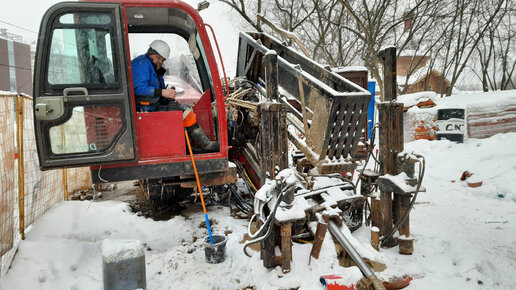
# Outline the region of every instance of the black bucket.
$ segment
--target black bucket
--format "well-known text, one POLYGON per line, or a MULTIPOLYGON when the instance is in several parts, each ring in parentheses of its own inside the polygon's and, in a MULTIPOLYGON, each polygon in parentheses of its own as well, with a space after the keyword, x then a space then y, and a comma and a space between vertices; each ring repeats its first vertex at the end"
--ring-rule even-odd
POLYGON ((225 258, 226 247, 226 243, 227 239, 224 235, 212 235, 214 243, 212 245, 210 242, 210 237, 205 238, 204 242, 205 248, 205 259, 207 263, 215 264, 224 262, 225 258))

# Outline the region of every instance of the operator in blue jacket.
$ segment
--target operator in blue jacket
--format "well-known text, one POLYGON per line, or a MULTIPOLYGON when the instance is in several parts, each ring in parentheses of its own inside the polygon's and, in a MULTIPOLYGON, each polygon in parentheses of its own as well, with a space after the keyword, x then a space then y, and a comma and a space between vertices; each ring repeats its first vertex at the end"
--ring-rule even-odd
POLYGON ((172 100, 176 97, 176 92, 174 88, 169 89, 165 88, 163 76, 166 71, 163 64, 170 53, 170 49, 166 42, 160 40, 156 40, 151 43, 147 53, 139 56, 131 61, 133 77, 134 92, 136 97, 136 106, 139 112, 167 111, 167 107, 159 105, 168 103, 168 100, 172 100))
POLYGON ((176 93, 175 88, 169 88, 165 87, 163 76, 167 70, 163 66, 164 61, 170 56, 170 49, 167 43, 161 40, 154 40, 149 46, 148 52, 135 58, 131 61, 136 108, 140 112, 169 111, 183 111, 183 124, 194 143, 204 152, 219 152, 219 142, 210 141, 196 121, 196 115, 191 107, 179 103, 175 101, 176 93))

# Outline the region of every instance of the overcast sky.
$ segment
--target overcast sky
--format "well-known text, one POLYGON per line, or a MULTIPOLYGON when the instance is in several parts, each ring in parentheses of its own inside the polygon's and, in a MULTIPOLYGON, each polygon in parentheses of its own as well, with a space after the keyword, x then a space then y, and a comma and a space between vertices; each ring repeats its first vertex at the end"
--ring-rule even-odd
MULTIPOLYGON (((37 39, 37 33, 39 30, 41 20, 46 10, 53 5, 64 1, 56 0, 11 0, 9 1, 5 1, 1 8, 6 9, 0 15, 0 28, 7 28, 8 32, 17 34, 23 36, 25 41, 29 43, 37 39)), ((205 22, 213 25, 215 30, 220 29, 220 25, 216 25, 222 20, 224 25, 224 19, 220 19, 222 15, 227 15, 229 10, 228 6, 216 1, 211 0, 211 6, 206 10, 201 12, 205 22)), ((197 2, 196 0, 182 0, 195 7, 197 2)), ((228 17, 223 17, 227 21, 228 17)))
MULTIPOLYGON (((7 28, 8 32, 20 35, 24 37, 24 42, 30 44, 37 39, 37 35, 42 17, 47 9, 55 4, 64 1, 54 0, 12 0, 3 2, 2 8, 7 10, 0 14, 0 28, 7 28)), ((200 12, 204 22, 211 25, 215 31, 225 65, 226 71, 229 74, 234 73, 236 65, 236 51, 238 47, 238 32, 241 25, 236 23, 242 23, 232 19, 229 6, 215 0, 210 0, 211 4, 209 8, 200 12)), ((196 7, 198 0, 184 0, 184 2, 196 7)))
POLYGON ((30 43, 36 39, 41 19, 46 10, 54 4, 63 1, 53 0, 13 0, 9 1, 4 1, 2 7, 5 10, 0 15, 0 28, 7 28, 8 32, 18 34, 24 37, 25 42, 30 43), (20 28, 14 26, 16 26, 22 27, 20 28))

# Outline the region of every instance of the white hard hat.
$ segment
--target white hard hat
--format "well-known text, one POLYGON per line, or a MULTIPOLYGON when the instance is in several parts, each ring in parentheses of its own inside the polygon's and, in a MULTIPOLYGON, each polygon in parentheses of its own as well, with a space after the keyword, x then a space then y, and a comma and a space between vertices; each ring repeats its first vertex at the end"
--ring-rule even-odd
POLYGON ((156 51, 160 55, 165 58, 168 58, 170 53, 170 49, 168 45, 165 41, 159 40, 154 40, 149 46, 156 51))

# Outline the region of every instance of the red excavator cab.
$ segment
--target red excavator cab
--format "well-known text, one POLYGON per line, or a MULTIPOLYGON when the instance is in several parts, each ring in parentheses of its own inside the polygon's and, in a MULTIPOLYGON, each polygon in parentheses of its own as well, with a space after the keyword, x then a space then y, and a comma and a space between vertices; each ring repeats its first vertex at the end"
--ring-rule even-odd
POLYGON ((37 47, 34 80, 34 119, 38 153, 41 169, 91 166, 93 183, 98 183, 151 178, 193 176, 194 172, 185 142, 182 111, 140 112, 136 110, 131 67, 131 59, 146 52, 150 43, 156 39, 164 40, 171 47, 171 54, 163 66, 168 69, 164 77, 166 83, 176 88, 178 102, 192 106, 197 116, 197 121, 207 136, 213 141, 219 142, 220 151, 209 153, 198 152, 195 157, 199 174, 211 180, 205 185, 227 183, 235 178, 235 170, 229 166, 227 129, 223 90, 215 56, 205 25, 197 10, 180 1, 136 1, 127 0, 114 3, 109 1, 65 2, 54 5, 45 14, 41 24, 37 47))

